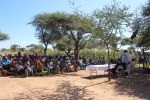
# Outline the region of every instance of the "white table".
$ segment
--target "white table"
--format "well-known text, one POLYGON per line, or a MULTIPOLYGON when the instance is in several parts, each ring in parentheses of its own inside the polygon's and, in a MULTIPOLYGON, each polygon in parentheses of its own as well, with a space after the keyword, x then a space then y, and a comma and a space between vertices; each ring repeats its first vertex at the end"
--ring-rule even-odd
MULTIPOLYGON (((86 68, 87 71, 90 71, 90 77, 92 73, 96 73, 97 76, 97 71, 100 70, 104 71, 108 70, 108 64, 103 64, 105 65, 88 65, 86 68)), ((111 64, 109 65, 110 69, 111 69, 115 67, 115 64, 111 64)))

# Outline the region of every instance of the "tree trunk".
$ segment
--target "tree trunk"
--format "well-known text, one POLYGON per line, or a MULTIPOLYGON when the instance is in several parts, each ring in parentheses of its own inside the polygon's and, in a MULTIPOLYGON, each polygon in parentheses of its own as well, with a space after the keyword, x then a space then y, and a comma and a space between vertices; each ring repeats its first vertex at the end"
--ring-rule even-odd
POLYGON ((108 45, 107 47, 107 57, 108 63, 110 60, 110 51, 108 45))
POLYGON ((74 49, 75 60, 76 58, 76 64, 77 62, 78 54, 79 52, 77 48, 74 49))
POLYGON ((44 52, 45 57, 47 54, 47 45, 45 45, 44 52))
POLYGON ((76 41, 75 46, 74 52, 75 58, 75 71, 77 71, 78 65, 77 61, 78 62, 79 47, 79 41, 76 41))
POLYGON ((74 53, 76 61, 77 64, 77 60, 79 52, 79 41, 76 41, 75 46, 74 53))
POLYGON ((66 50, 64 50, 68 57, 69 55, 70 57, 71 48, 68 48, 66 52, 66 50))
POLYGON ((115 61, 116 58, 116 51, 114 49, 113 55, 115 61))
POLYGON ((142 51, 144 59, 143 64, 143 71, 145 68, 145 54, 144 49, 143 47, 142 51))
POLYGON ((109 69, 108 74, 108 81, 111 81, 111 77, 110 66, 110 52, 108 44, 107 46, 107 55, 108 59, 107 57, 108 63, 108 71, 109 69))
POLYGON ((110 60, 110 52, 109 48, 107 49, 108 53, 107 51, 108 58, 107 59, 109 64, 110 60))

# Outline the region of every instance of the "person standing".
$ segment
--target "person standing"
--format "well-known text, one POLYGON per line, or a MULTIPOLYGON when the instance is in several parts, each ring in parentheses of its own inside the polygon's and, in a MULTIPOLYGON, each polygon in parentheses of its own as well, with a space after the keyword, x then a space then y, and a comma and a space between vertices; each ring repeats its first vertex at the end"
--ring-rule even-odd
POLYGON ((126 70, 126 67, 129 61, 128 60, 128 55, 127 50, 124 50, 124 53, 122 54, 121 61, 121 65, 122 65, 124 70, 126 70))
POLYGON ((135 61, 136 58, 135 53, 133 49, 131 49, 130 54, 130 62, 135 61))

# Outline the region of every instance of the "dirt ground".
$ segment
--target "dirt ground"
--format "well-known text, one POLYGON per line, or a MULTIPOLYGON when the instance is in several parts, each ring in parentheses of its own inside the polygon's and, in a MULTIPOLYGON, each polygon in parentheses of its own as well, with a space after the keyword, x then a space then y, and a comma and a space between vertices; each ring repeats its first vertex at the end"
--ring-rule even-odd
POLYGON ((150 75, 146 75, 136 74, 129 77, 121 78, 116 78, 112 79, 109 83, 107 78, 102 71, 97 73, 101 74, 97 76, 92 79, 89 78, 89 72, 84 70, 80 71, 54 75, 34 77, 29 77, 27 78, 19 76, 0 77, 0 100, 150 100, 150 75))

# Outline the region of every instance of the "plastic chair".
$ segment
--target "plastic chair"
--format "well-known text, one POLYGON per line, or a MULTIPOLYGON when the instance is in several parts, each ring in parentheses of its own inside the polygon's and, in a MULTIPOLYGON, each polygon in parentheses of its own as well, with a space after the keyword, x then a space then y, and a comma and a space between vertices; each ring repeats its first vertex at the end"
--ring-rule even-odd
POLYGON ((133 72, 134 74, 134 62, 132 62, 129 64, 128 65, 126 70, 123 70, 123 74, 125 77, 125 73, 127 73, 129 77, 133 72))
POLYGON ((122 77, 123 75, 123 66, 119 65, 117 69, 116 68, 117 77, 122 77))
POLYGON ((29 77, 29 75, 33 75, 33 73, 34 73, 32 68, 27 68, 26 67, 25 72, 26 77, 29 77))

